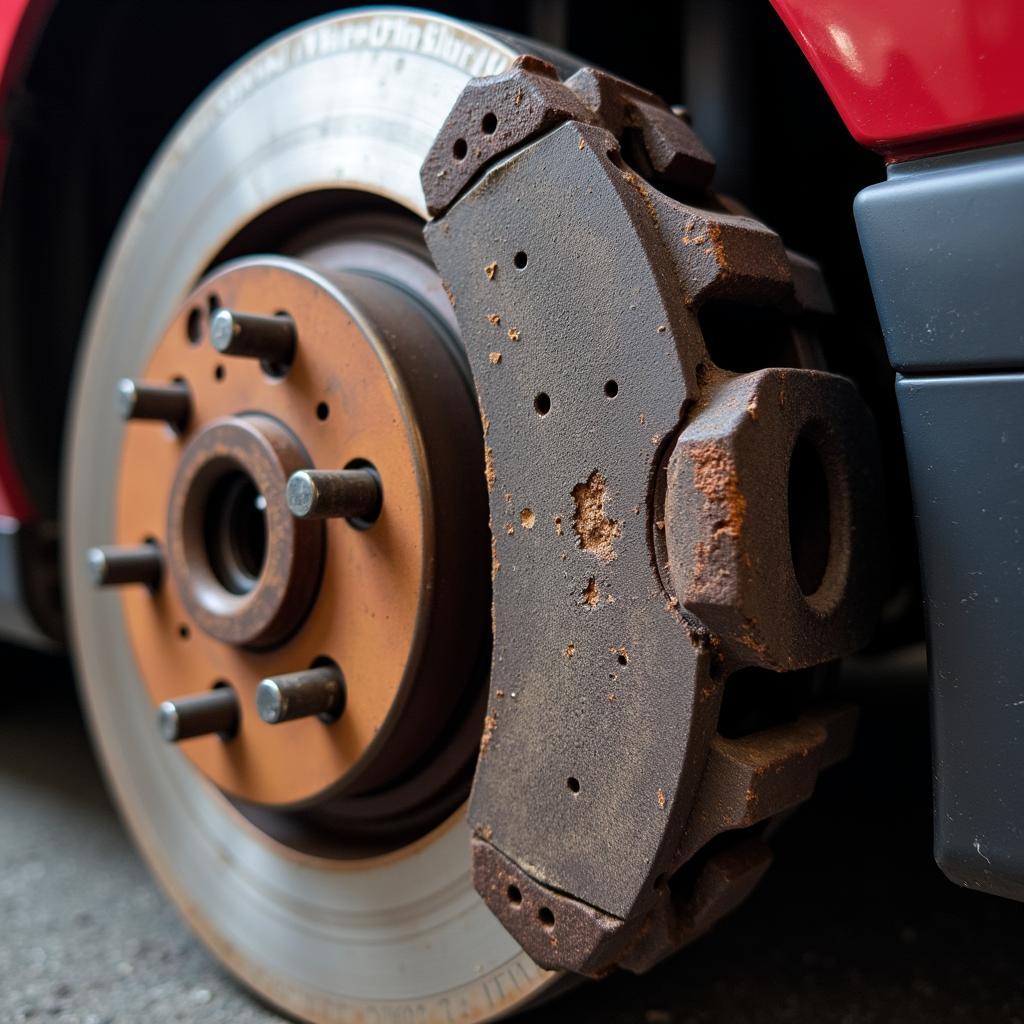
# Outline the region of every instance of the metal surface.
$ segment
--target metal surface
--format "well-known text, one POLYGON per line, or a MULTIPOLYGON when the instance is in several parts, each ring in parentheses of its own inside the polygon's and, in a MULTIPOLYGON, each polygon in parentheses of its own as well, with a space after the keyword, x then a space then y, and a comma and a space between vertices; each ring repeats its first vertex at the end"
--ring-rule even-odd
POLYGON ((314 716, 327 723, 335 721, 339 718, 344 708, 346 696, 343 676, 337 667, 322 666, 262 680, 257 688, 256 695, 257 710, 261 719, 268 724, 276 724, 314 716))
POLYGON ((179 430, 184 429, 191 414, 191 396, 187 385, 183 381, 161 386, 122 378, 117 388, 122 417, 126 420, 153 420, 165 422, 179 430))
MULTIPOLYGON (((243 705, 242 725, 230 750, 215 742, 191 744, 185 754, 211 781, 233 796, 267 806, 334 808, 338 798, 382 789, 408 774, 464 715, 486 635, 487 540, 480 425, 466 381, 434 316, 393 285, 357 274, 327 274, 295 259, 256 258, 230 263, 210 276, 182 304, 150 358, 147 375, 189 379, 195 410, 189 430, 180 436, 124 427, 117 536, 165 535, 172 585, 153 595, 123 595, 125 614, 137 662, 154 703, 177 694, 183 676, 210 684, 222 678, 236 687, 243 705), (195 344, 190 328, 196 310, 213 310, 223 303, 255 312, 288 309, 302 341, 295 364, 282 380, 251 359, 225 365, 213 345, 195 344), (299 468, 340 464, 373 464, 387 482, 388 500, 373 524, 294 518, 285 499, 288 480, 299 468), (343 668, 351 696, 345 717, 329 730, 309 719, 286 730, 268 729, 253 712, 259 681, 326 658, 343 668), (264 509, 250 528, 253 499, 264 509)), ((419 763, 424 783, 432 773, 419 763)))
POLYGON ((775 233, 703 192, 708 167, 685 132, 654 136, 646 165, 674 169, 673 190, 689 189, 692 206, 659 192, 628 163, 613 130, 570 117, 574 82, 634 147, 642 144, 621 111, 636 99, 631 87, 581 71, 561 87, 550 69, 528 61, 463 93, 424 164, 423 181, 430 208, 444 211, 425 230, 431 250, 452 294, 483 409, 492 523, 495 642, 490 697, 471 803, 475 884, 493 911, 539 964, 599 977, 617 964, 642 971, 735 906, 765 869, 764 849, 739 841, 716 848, 675 883, 677 869, 720 832, 751 827, 806 797, 819 768, 849 743, 849 715, 818 711, 816 720, 752 732, 740 756, 715 735, 726 678, 747 663, 765 669, 818 664, 852 650, 869 636, 877 598, 875 451, 866 411, 846 381, 797 369, 735 376, 714 366, 705 348, 700 317, 712 302, 764 306, 806 330, 808 309, 821 308, 810 265, 789 257, 775 233), (497 112, 504 148, 479 149, 475 179, 459 194, 442 172, 470 159, 456 142, 497 112), (802 440, 826 483, 806 489, 797 484, 802 440), (545 118, 565 122, 535 139, 538 111, 527 101, 542 76, 545 118), (741 562, 762 593, 732 592, 730 557, 741 562), (804 547, 821 578, 801 586, 804 547), (681 466, 694 467, 703 431, 706 460, 689 482, 681 466), (769 592, 781 584, 787 602, 776 610, 769 592))
POLYGON ((809 60, 856 140, 897 160, 1020 137, 1024 132, 1024 67, 1020 60, 1020 41, 1024 33, 1024 7, 1013 0, 947 0, 939 14, 929 0, 771 0, 809 60))
POLYGON ((230 686, 221 686, 204 693, 162 702, 158 709, 158 727, 165 741, 173 743, 216 733, 223 740, 230 740, 237 731, 240 716, 237 696, 230 686))
POLYGON ((379 518, 382 501, 382 488, 380 479, 374 470, 364 469, 346 470, 302 470, 293 474, 288 482, 287 497, 289 511, 298 518, 336 518, 357 519, 369 523, 379 518))
MULTIPOLYGON (((154 871, 206 941, 233 971, 282 1009, 316 1023, 356 1017, 482 1020, 522 1004, 552 980, 525 956, 472 889, 463 811, 401 853, 342 860, 315 851, 302 853, 256 828, 194 770, 181 754, 210 740, 198 739, 180 750, 153 743, 152 709, 129 645, 119 601, 96 601, 81 563, 81 550, 114 528, 115 454, 124 428, 110 407, 111 381, 140 375, 161 331, 217 252, 253 216, 302 192, 349 188, 388 197, 421 217, 426 212, 417 172, 459 91, 472 74, 500 71, 510 63, 512 51, 477 32, 436 16, 386 10, 333 17, 281 37, 241 66, 200 103, 163 151, 128 213, 95 301, 78 374, 68 443, 66 569, 74 615, 75 648, 93 727, 122 808, 154 871)), ((227 370, 230 383, 238 366, 259 374, 257 365, 238 360, 227 370)), ((294 734, 308 723, 296 722, 267 732, 294 734)), ((289 657, 281 672, 309 662, 289 657)), ((346 664, 350 688, 350 712, 356 689, 346 664)), ((410 262, 396 249, 392 265, 410 262)))
POLYGON ((164 557, 160 547, 152 542, 132 546, 126 545, 89 548, 86 558, 95 587, 122 586, 128 584, 141 584, 151 588, 158 586, 164 574, 164 557))
POLYGON ((130 441, 131 451, 121 476, 122 534, 130 534, 142 520, 159 529, 151 504, 137 500, 139 490, 155 491, 166 503, 166 540, 170 570, 187 619, 214 638, 228 644, 262 647, 274 646, 293 633, 306 616, 320 585, 325 538, 319 525, 298 523, 288 513, 284 495, 290 473, 309 459, 300 441, 285 425, 264 413, 216 417, 208 405, 173 469, 172 480, 160 477, 166 460, 152 456, 145 438, 130 441))
POLYGON ((296 340, 295 321, 285 313, 268 316, 254 315, 219 308, 210 318, 210 342, 217 351, 225 355, 259 359, 279 373, 285 372, 294 359, 296 340))

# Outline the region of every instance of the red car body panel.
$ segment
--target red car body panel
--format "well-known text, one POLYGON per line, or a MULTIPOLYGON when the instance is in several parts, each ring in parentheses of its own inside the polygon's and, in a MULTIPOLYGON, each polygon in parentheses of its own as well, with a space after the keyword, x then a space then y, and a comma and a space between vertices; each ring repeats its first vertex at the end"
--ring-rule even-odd
MULTIPOLYGON (((854 138, 892 160, 1024 137, 1024 4, 1018 0, 771 0, 823 83, 854 138)), ((34 39, 54 0, 0 0, 0 112, 21 75, 34 39)), ((26 520, 32 518, 32 505, 14 465, 0 412, 0 515, 26 520)), ((0 118, 0 181, 8 146, 0 118)))
POLYGON ((1017 0, 771 0, 814 69, 853 136, 865 146, 897 160, 1024 137, 1024 4, 1017 0))
MULTIPOLYGON (((22 75, 32 41, 44 22, 50 4, 44 0, 0 0, 0 112, 5 109, 12 89, 22 75)), ((27 521, 33 517, 32 504, 14 465, 0 410, 0 515, 27 521)), ((6 162, 9 140, 6 133, 6 118, 0 116, 0 184, 6 162)))

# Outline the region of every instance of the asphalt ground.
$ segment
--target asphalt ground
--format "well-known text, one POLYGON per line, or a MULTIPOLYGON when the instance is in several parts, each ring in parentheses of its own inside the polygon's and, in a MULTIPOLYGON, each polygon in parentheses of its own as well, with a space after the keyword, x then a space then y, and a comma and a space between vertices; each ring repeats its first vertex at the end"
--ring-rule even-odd
MULTIPOLYGON (((927 702, 918 660, 872 670, 852 682, 865 707, 858 742, 851 760, 825 773, 812 803, 790 818, 773 840, 777 862, 751 900, 707 937, 642 978, 621 974, 599 985, 585 985, 521 1018, 531 1024, 577 1021, 649 1024, 863 1024, 1024 1023, 1024 906, 954 888, 932 862, 927 702)), ((0 647, 0 1021, 62 1024, 267 1023, 281 1019, 237 985, 194 939, 150 879, 119 821, 91 752, 65 661, 0 647)))

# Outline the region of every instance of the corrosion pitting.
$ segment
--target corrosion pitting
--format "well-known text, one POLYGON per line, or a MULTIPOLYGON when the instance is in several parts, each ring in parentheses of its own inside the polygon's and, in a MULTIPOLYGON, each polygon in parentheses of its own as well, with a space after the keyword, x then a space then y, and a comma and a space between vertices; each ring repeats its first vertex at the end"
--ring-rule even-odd
POLYGON ((621 535, 621 524, 607 515, 605 511, 607 484, 603 474, 595 469, 584 483, 577 484, 573 489, 572 494, 576 507, 573 522, 580 548, 609 562, 616 557, 612 543, 621 535))
POLYGON ((494 709, 484 718, 484 727, 480 744, 480 757, 482 758, 486 755, 492 740, 497 724, 497 714, 494 709))
POLYGON ((496 478, 493 457, 493 449, 489 446, 485 446, 484 454, 485 456, 485 475, 488 491, 492 491, 496 478))

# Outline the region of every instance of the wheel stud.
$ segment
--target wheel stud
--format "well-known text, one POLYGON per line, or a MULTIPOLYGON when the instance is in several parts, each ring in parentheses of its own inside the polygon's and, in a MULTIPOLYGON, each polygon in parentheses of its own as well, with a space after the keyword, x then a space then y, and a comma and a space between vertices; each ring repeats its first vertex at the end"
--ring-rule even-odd
POLYGON ((126 378, 118 381, 118 394, 122 418, 126 420, 153 420, 166 422, 178 430, 183 430, 191 415, 192 409, 191 395, 187 383, 175 382, 164 385, 145 383, 126 378))
POLYGON ((155 544, 145 543, 137 546, 106 546, 90 548, 87 553, 87 563, 96 586, 119 586, 129 584, 144 584, 152 588, 159 585, 163 573, 164 561, 160 548, 155 544))
POLYGON ((324 666, 268 678, 261 681, 256 692, 257 711, 261 719, 268 724, 276 724, 316 715, 326 722, 333 722, 342 714, 345 702, 345 690, 341 672, 336 667, 324 666))
POLYGON ((303 470, 293 473, 287 484, 287 502, 292 515, 301 519, 328 518, 359 519, 372 522, 379 516, 382 498, 380 480, 375 470, 368 469, 327 470, 303 470))
POLYGON ((158 723, 161 734, 167 742, 177 742, 195 737, 217 733, 224 738, 231 738, 237 731, 239 719, 239 704, 235 691, 228 686, 221 686, 207 692, 162 702, 158 712, 158 723))
POLYGON ((294 322, 288 315, 262 316, 242 313, 222 308, 215 313, 210 322, 210 332, 211 342, 216 350, 225 355, 258 359, 269 365, 287 368, 293 361, 296 343, 296 331, 294 322))

